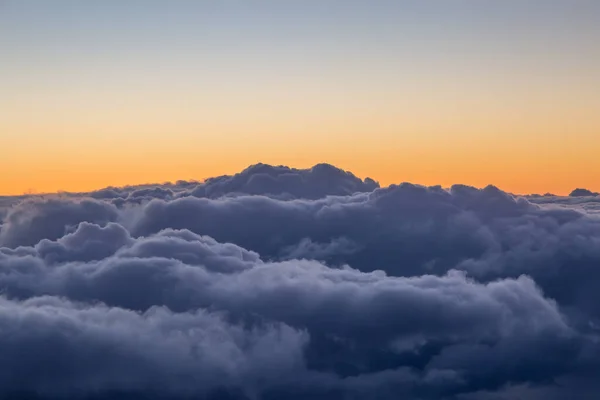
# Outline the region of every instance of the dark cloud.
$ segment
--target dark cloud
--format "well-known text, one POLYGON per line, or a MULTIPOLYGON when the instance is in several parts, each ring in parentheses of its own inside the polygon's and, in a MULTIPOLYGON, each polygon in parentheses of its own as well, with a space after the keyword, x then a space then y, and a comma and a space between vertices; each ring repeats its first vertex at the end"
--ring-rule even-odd
POLYGON ((0 234, 0 245, 11 247, 22 245, 33 245, 44 239, 55 240, 62 236, 81 222, 87 222, 102 224, 116 220, 118 215, 116 208, 104 202, 90 199, 77 199, 61 198, 39 199, 28 199, 12 208, 5 217, 0 234))
POLYGON ((380 186, 376 182, 369 178, 362 180, 350 173, 328 164, 318 164, 309 169, 298 169, 281 166, 273 166, 265 164, 256 164, 233 176, 222 176, 210 179, 193 189, 189 194, 196 197, 204 197, 215 198, 235 194, 263 195, 289 199, 296 198, 316 199, 331 195, 350 195, 357 192, 369 192, 380 186))
MULTIPOLYGON (((124 246, 102 260, 82 262, 79 249, 61 244, 62 262, 49 264, 46 249, 53 248, 47 241, 41 246, 4 251, 0 261, 0 284, 9 299, 5 303, 16 308, 65 297, 90 306, 80 306, 83 314, 100 312, 103 324, 106 310, 100 303, 113 307, 111 312, 143 319, 157 307, 167 307, 171 312, 161 311, 166 325, 187 318, 195 321, 198 309, 227 314, 231 319, 247 326, 278 324, 299 337, 290 351, 296 358, 292 366, 300 370, 281 370, 276 382, 289 380, 290 387, 273 385, 261 389, 268 393, 283 393, 297 386, 316 393, 367 393, 379 387, 414 395, 445 394, 499 386, 507 381, 532 381, 551 378, 563 372, 578 357, 583 340, 568 324, 553 302, 545 298, 532 281, 525 277, 482 284, 469 280, 463 273, 453 272, 445 276, 391 277, 382 272, 365 273, 349 268, 333 269, 315 261, 262 262, 256 255, 232 244, 222 244, 187 231, 166 231, 146 238, 130 239, 112 224, 103 228, 82 224, 77 231, 56 243, 113 235, 112 243, 122 240, 124 246), (474 360, 484 358, 490 362, 495 357, 499 366, 483 371, 474 360), (541 364, 536 358, 551 350, 554 354, 551 367, 541 364), (498 377, 503 357, 512 359, 511 367, 498 377)), ((119 353, 106 355, 97 362, 107 366, 107 372, 92 368, 91 374, 125 373, 113 368, 113 364, 130 364, 134 369, 138 360, 121 359, 119 353)), ((180 393, 211 390, 214 383, 210 378, 209 383, 169 381, 165 384, 180 393)), ((58 380, 78 379, 80 383, 87 380, 72 374, 72 366, 85 362, 61 350, 66 365, 58 380)), ((170 361, 184 369, 177 373, 193 376, 196 367, 179 360, 166 359, 163 364, 146 366, 159 370, 172 368, 170 361)), ((245 392, 259 389, 253 381, 240 383, 228 375, 220 383, 245 392)), ((142 383, 125 388, 113 377, 97 384, 108 390, 145 389, 142 383)), ((137 357, 151 356, 136 348, 130 349, 129 338, 123 338, 120 346, 137 357)), ((136 337, 139 331, 129 332, 129 325, 122 327, 115 321, 111 328, 136 337)), ((129 378, 149 384, 153 380, 142 373, 129 378)), ((94 343, 89 351, 68 349, 95 359, 94 343)), ((269 369, 258 381, 274 379, 269 369)), ((163 329, 140 322, 142 329, 163 329)), ((98 345, 104 348, 116 345, 111 341, 98 345)), ((222 345, 214 350, 228 354, 222 345)), ((53 323, 43 320, 40 324, 47 326, 53 323)), ((70 313, 61 309, 50 313, 70 313)), ((68 390, 81 389, 76 384, 68 390)), ((69 346, 66 338, 60 345, 69 346)))
POLYGON ((589 190, 581 188, 578 188, 574 190, 568 195, 571 197, 579 197, 592 196, 596 196, 599 194, 589 190))
POLYGON ((208 394, 217 389, 242 390, 249 394, 275 385, 283 374, 284 380, 302 367, 302 349, 307 339, 305 334, 280 324, 249 328, 233 325, 217 315, 199 311, 175 314, 165 308, 155 307, 143 313, 98 305, 80 305, 53 297, 37 297, 21 302, 0 299, 0 361, 4 367, 0 373, 0 394, 4 398, 28 392, 43 396, 59 396, 63 398, 73 398, 80 394, 85 396, 112 392, 161 394, 183 396, 208 394))
POLYGON ((187 229, 258 252, 265 259, 314 258, 332 265, 348 264, 363 271, 383 270, 394 276, 418 276, 424 273, 444 274, 451 269, 458 268, 485 282, 505 277, 532 276, 548 295, 565 305, 582 307, 600 318, 600 308, 596 306, 595 287, 589 278, 600 279, 596 266, 600 261, 600 220, 581 209, 539 206, 521 198, 515 198, 491 186, 482 190, 456 185, 448 190, 404 184, 361 194, 312 200, 299 200, 284 201, 263 196, 242 196, 214 200, 210 199, 184 198, 168 201, 154 200, 129 215, 130 229, 135 236, 146 235, 168 228, 187 229))
POLYGON ((588 398, 599 389, 593 377, 600 372, 599 342, 600 222, 593 197, 516 197, 491 186, 481 189, 456 184, 448 189, 405 184, 382 187, 325 164, 302 170, 258 164, 236 175, 214 178, 200 184, 193 182, 108 189, 90 194, 28 199, 11 207, 8 203, 0 233, 0 357, 6 370, 0 375, 0 396, 86 398, 366 399, 473 400, 520 398, 588 398))
POLYGON ((107 257, 113 254, 119 249, 133 242, 128 231, 120 225, 113 223, 109 223, 103 227, 86 222, 82 222, 73 233, 69 233, 57 240, 53 241, 46 239, 41 240, 35 247, 35 251, 40 258, 44 259, 47 264, 61 263, 71 261, 86 261, 99 260, 107 257))
POLYGON ((379 187, 378 183, 369 178, 362 180, 351 173, 340 169, 328 164, 319 164, 307 169, 299 169, 282 166, 273 166, 265 164, 256 164, 235 175, 226 175, 210 178, 203 182, 189 181, 178 181, 174 183, 128 186, 119 188, 111 187, 88 193, 64 193, 65 197, 90 197, 96 199, 109 201, 118 206, 123 206, 129 204, 140 204, 153 199, 169 200, 178 197, 185 197, 189 196, 214 199, 225 196, 250 195, 259 195, 286 200, 293 199, 317 199, 327 196, 345 196, 361 192, 369 192, 379 187))
POLYGON ((546 196, 548 197, 534 198, 528 198, 530 202, 551 208, 555 208, 560 207, 569 209, 578 210, 587 215, 600 213, 600 196, 588 197, 589 196, 580 197, 558 196, 546 196))

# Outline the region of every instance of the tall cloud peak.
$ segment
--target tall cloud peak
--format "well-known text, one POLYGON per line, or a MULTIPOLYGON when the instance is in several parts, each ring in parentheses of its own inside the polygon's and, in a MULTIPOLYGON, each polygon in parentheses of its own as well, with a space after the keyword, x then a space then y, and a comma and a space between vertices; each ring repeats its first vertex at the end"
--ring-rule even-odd
POLYGON ((300 169, 259 163, 250 166, 241 172, 231 176, 227 175, 209 179, 190 192, 191 195, 197 197, 208 197, 213 198, 232 194, 263 195, 281 198, 289 198, 316 199, 325 197, 330 195, 345 196, 360 192, 369 192, 379 187, 378 183, 369 178, 363 180, 348 172, 329 164, 322 163, 306 169, 300 169))
POLYGON ((571 197, 580 197, 591 196, 595 196, 599 195, 599 193, 590 191, 590 190, 583 188, 576 188, 568 195, 571 197))

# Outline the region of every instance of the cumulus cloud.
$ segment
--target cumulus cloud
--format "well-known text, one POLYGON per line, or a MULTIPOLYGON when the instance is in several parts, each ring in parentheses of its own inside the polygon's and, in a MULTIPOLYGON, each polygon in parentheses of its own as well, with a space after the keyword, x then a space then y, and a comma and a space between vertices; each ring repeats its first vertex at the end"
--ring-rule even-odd
POLYGON ((172 395, 207 395, 219 389, 230 391, 243 390, 248 394, 276 384, 281 375, 289 376, 302 366, 302 348, 306 340, 305 334, 280 324, 250 328, 234 325, 217 315, 199 311, 175 314, 165 308, 155 307, 143 313, 100 305, 86 306, 53 297, 35 297, 22 302, 0 299, 0 359, 4 367, 0 373, 0 393, 3 398, 30 393, 43 396, 62 396, 72 398, 76 394, 145 393, 172 395))
POLYGON ((55 240, 61 237, 81 222, 88 222, 100 224, 105 224, 116 219, 118 215, 115 208, 109 204, 100 201, 89 199, 76 199, 62 198, 36 199, 28 199, 9 210, 4 219, 0 233, 0 245, 11 247, 22 245, 33 245, 43 239, 55 240))
POLYGON ((369 192, 379 187, 378 183, 369 178, 362 180, 350 173, 328 164, 318 164, 309 169, 297 169, 284 166, 273 166, 265 164, 256 164, 233 176, 222 176, 209 179, 188 193, 193 196, 213 198, 238 194, 263 195, 289 199, 296 198, 316 199, 330 195, 350 195, 357 192, 369 192))
POLYGON ((458 185, 447 189, 406 184, 383 187, 325 164, 302 170, 258 164, 236 175, 211 179, 204 182, 110 189, 89 194, 29 199, 8 207, 0 231, 0 354, 7 369, 0 377, 0 394, 51 397, 189 398, 269 399, 340 398, 489 399, 560 394, 581 399, 599 389, 591 378, 600 371, 598 361, 600 233, 600 218, 587 208, 594 198, 516 197, 491 186, 481 189, 458 185))
POLYGON ((578 197, 593 196, 597 196, 598 194, 587 189, 581 188, 576 188, 578 189, 574 189, 569 195, 571 197, 578 197))
MULTIPOLYGON (((476 357, 497 360, 501 365, 503 357, 510 357, 521 369, 502 378, 519 381, 539 378, 526 373, 531 366, 547 369, 543 378, 551 378, 579 356, 580 340, 551 300, 545 298, 530 278, 509 279, 483 284, 469 280, 463 273, 455 272, 442 276, 390 277, 381 271, 367 273, 349 268, 332 269, 316 261, 263 262, 257 255, 231 244, 222 244, 187 231, 168 230, 152 236, 123 242, 123 247, 102 260, 82 262, 79 249, 62 247, 63 262, 49 261, 46 250, 50 245, 4 250, 1 260, 0 283, 6 296, 5 307, 27 312, 30 304, 59 301, 61 309, 48 311, 75 319, 98 312, 101 325, 110 313, 129 316, 144 329, 164 334, 161 327, 147 326, 146 316, 159 306, 166 325, 187 318, 195 322, 199 310, 221 313, 246 326, 277 324, 294 338, 279 338, 294 345, 284 361, 295 367, 277 379, 289 380, 290 387, 257 387, 254 381, 238 383, 234 372, 223 377, 221 383, 231 390, 285 392, 297 386, 317 393, 332 391, 342 393, 383 388, 402 390, 413 395, 432 393, 444 394, 482 387, 495 387, 497 368, 489 368, 486 375, 470 360, 476 357), (537 363, 535 357, 550 350, 556 353, 553 369, 537 363), (70 317, 72 306, 55 299, 64 297, 92 307, 82 306, 70 317), (439 347, 433 352, 426 347, 433 344, 439 347), (398 373, 409 380, 397 380, 398 373)), ((92 369, 91 374, 118 374, 97 384, 107 390, 140 390, 152 381, 151 376, 131 377, 144 381, 131 387, 122 387, 117 378, 123 372, 115 371, 110 365, 136 362, 120 359, 120 354, 105 354, 108 372, 92 369)), ((93 229, 86 223, 71 236, 96 238, 109 232, 118 239, 123 235, 114 225, 93 229)), ((179 359, 167 360, 154 366, 155 374, 172 369, 171 362, 185 369, 178 372, 189 377, 204 371, 179 359)), ((206 391, 213 388, 214 379, 207 383, 170 381, 165 384, 182 395, 188 390, 206 391)), ((111 322, 113 329, 135 337, 139 332, 117 321, 111 322)), ((128 351, 137 351, 136 357, 151 357, 138 348, 130 349, 125 337, 121 345, 128 351)), ((76 378, 68 365, 58 381, 76 378)), ((226 360, 229 356, 224 344, 213 349, 226 360)), ((258 381, 273 379, 270 366, 264 376, 256 377, 258 381)), ((83 362, 74 356, 65 363, 77 364, 83 362)), ((87 377, 68 389, 78 390, 87 377)), ((88 344, 109 347, 115 343, 88 344)), ((55 322, 43 320, 40 324, 47 326, 55 322)), ((189 342, 181 352, 189 352, 189 342)), ((100 340, 111 340, 98 333, 100 340)), ((282 344, 270 343, 275 349, 282 344)), ((286 372, 277 366, 279 374, 286 372)), ((154 340, 166 341, 160 336, 154 340)))

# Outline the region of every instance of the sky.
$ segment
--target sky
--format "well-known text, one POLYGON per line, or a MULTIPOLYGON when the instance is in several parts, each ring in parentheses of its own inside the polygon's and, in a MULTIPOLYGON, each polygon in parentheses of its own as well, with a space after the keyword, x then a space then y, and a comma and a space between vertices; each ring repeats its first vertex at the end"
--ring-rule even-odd
POLYGON ((600 3, 596 1, 439 1, 274 1, 64 1, 0 0, 0 169, 0 193, 83 191, 108 186, 202 178, 232 173, 257 162, 305 167, 325 161, 386 185, 405 181, 428 185, 461 183, 481 187, 491 183, 514 193, 568 193, 577 186, 600 191, 600 3))

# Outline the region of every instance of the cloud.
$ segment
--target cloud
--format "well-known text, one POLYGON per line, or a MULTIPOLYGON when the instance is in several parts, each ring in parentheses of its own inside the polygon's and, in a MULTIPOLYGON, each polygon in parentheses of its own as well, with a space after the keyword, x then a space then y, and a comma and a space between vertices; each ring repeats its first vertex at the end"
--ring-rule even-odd
POLYGON ((596 196, 599 194, 589 190, 581 188, 578 188, 574 190, 568 195, 571 197, 581 197, 592 196, 596 196))
POLYGON ((215 198, 235 194, 264 195, 282 198, 296 198, 317 199, 329 195, 350 195, 357 192, 368 192, 378 187, 378 183, 369 178, 362 180, 350 173, 328 164, 318 164, 309 169, 298 169, 281 166, 273 166, 265 164, 256 164, 233 176, 222 176, 209 179, 188 193, 193 196, 215 198))
POLYGON ((595 285, 590 283, 589 277, 599 277, 595 265, 600 262, 600 218, 572 208, 539 206, 521 198, 515 198, 491 186, 481 190, 458 185, 447 190, 437 187, 429 188, 406 184, 365 193, 312 200, 300 199, 285 201, 264 196, 242 196, 218 199, 181 198, 171 201, 154 200, 134 212, 135 216, 130 218, 130 230, 134 236, 147 235, 167 228, 186 229, 226 242, 233 242, 270 260, 287 259, 291 253, 296 258, 315 258, 331 265, 348 264, 362 271, 383 270, 393 276, 418 276, 425 273, 442 274, 457 268, 467 271, 479 280, 486 282, 505 277, 532 276, 548 295, 566 306, 580 306, 600 318, 595 295, 595 285))
POLYGON ((456 184, 449 189, 402 184, 384 188, 327 165, 301 170, 258 164, 237 175, 214 178, 200 184, 191 182, 110 189, 101 193, 30 198, 7 209, 0 232, 0 312, 13 313, 0 319, 0 334, 14 341, 2 362, 16 366, 0 380, 0 394, 30 390, 41 396, 145 396, 154 391, 156 396, 259 399, 280 398, 347 398, 482 399, 548 396, 554 393, 583 399, 597 388, 592 377, 600 371, 598 363, 600 232, 600 219, 594 211, 594 198, 514 197, 492 186, 479 189, 456 184), (32 364, 35 354, 47 363, 56 362, 50 376, 32 364), (54 340, 64 357, 40 350, 54 340))
MULTIPOLYGON (((63 308, 48 312, 75 318, 99 312, 102 325, 108 313, 131 316, 140 330, 159 330, 157 334, 164 335, 163 330, 144 321, 158 307, 166 325, 188 318, 195 321, 199 309, 222 314, 244 326, 281 326, 295 338, 288 372, 278 368, 278 381, 288 384, 261 387, 254 380, 238 382, 235 374, 223 376, 221 383, 227 390, 246 393, 287 393, 301 387, 311 393, 368 393, 378 387, 425 397, 428 393, 445 394, 498 386, 507 381, 532 381, 556 377, 578 358, 584 339, 572 330, 553 302, 545 298, 530 278, 506 279, 482 285, 455 271, 443 276, 392 277, 381 271, 367 273, 346 267, 334 270, 316 261, 263 262, 257 255, 232 244, 223 244, 187 231, 167 230, 145 238, 122 240, 123 246, 99 261, 89 256, 87 262, 82 261, 80 248, 62 246, 62 261, 47 256, 48 242, 30 248, 4 249, 0 258, 0 285, 8 299, 5 305, 29 312, 29 305, 48 301, 63 308), (497 383, 499 367, 483 372, 477 363, 468 360, 485 358, 488 363, 495 358, 501 366, 503 358, 511 359, 512 366, 497 383), (536 360, 551 349, 553 356, 551 367, 536 360), (59 298, 67 298, 87 306, 79 306, 79 312, 59 298)), ((143 391, 161 369, 172 371, 171 362, 187 369, 177 372, 185 376, 200 373, 180 359, 166 360, 124 383, 102 374, 117 373, 111 366, 130 364, 135 369, 137 360, 122 359, 120 354, 105 354, 100 365, 107 365, 109 372, 91 369, 103 391, 143 391)), ((73 375, 71 363, 75 366, 84 362, 78 358, 80 353, 97 360, 93 348, 72 356, 61 350, 67 366, 58 380, 67 387, 41 386, 43 392, 89 390, 78 385, 88 380, 73 375), (77 378, 78 384, 69 386, 68 380, 77 378)), ((103 228, 84 223, 74 232, 55 244, 112 235, 116 239, 124 236, 115 223, 103 228)), ((178 395, 204 393, 215 389, 213 378, 208 382, 167 381, 164 385, 178 395)), ((136 357, 149 357, 140 348, 129 349, 128 337, 111 342, 102 332, 100 348, 115 346, 116 341, 136 357)), ((111 319, 110 328, 136 337, 140 333, 111 319)), ((270 367, 257 381, 273 379, 270 367)), ((215 348, 216 354, 228 354, 222 347, 215 348)), ((45 327, 55 322, 38 322, 45 327)), ((70 346, 65 338, 61 345, 70 346)))
POLYGON ((74 227, 81 222, 89 222, 99 224, 104 224, 116 220, 118 215, 116 208, 109 204, 97 200, 87 199, 54 198, 46 199, 34 199, 26 200, 11 208, 5 217, 0 232, 0 245, 11 247, 36 244, 43 239, 55 240, 67 233, 69 229, 74 227))
POLYGON ((219 389, 231 391, 243 389, 249 393, 275 384, 281 375, 290 375, 301 366, 303 346, 307 335, 283 325, 276 324, 248 329, 241 326, 233 325, 220 316, 202 311, 175 314, 165 308, 155 307, 142 313, 99 305, 86 306, 51 297, 37 297, 21 302, 0 299, 0 359, 4 367, 0 373, 0 393, 4 398, 29 393, 45 396, 65 396, 119 393, 146 393, 183 396, 188 395, 209 394, 219 389))

